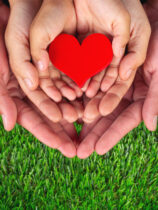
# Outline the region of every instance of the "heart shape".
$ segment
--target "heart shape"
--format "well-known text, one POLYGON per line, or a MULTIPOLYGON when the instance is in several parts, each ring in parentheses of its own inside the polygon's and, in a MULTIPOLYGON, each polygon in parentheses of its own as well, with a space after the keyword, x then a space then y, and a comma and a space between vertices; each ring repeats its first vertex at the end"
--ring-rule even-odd
POLYGON ((98 73, 103 70, 111 63, 113 56, 112 46, 110 41, 105 35, 97 33, 90 35, 84 39, 81 45, 80 44, 77 39, 73 36, 68 34, 62 34, 55 38, 55 39, 50 45, 49 49, 49 53, 50 59, 54 66, 61 71, 71 78, 80 87, 82 87, 87 80, 98 73))

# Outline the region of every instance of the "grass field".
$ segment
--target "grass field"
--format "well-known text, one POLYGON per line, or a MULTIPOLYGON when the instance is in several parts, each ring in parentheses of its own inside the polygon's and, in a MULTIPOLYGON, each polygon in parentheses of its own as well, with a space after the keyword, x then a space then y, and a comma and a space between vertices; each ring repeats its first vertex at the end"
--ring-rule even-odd
POLYGON ((76 157, 72 159, 65 158, 57 151, 50 149, 43 145, 30 134, 19 126, 16 126, 14 130, 8 133, 4 131, 1 122, 0 127, 0 209, 89 209, 148 209, 153 210, 158 209, 158 130, 152 133, 146 130, 145 125, 141 125, 130 133, 116 146, 108 153, 103 156, 99 156, 95 153, 89 158, 85 160, 81 160, 76 157))

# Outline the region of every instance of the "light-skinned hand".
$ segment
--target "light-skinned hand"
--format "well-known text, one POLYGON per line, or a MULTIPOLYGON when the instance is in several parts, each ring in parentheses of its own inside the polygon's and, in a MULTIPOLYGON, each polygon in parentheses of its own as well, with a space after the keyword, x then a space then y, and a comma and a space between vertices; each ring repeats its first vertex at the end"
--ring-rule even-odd
POLYGON ((11 12, 8 23, 6 31, 5 38, 9 56, 10 65, 22 89, 27 96, 45 116, 47 116, 51 121, 56 122, 60 121, 64 116, 68 122, 76 121, 78 118, 78 111, 74 105, 69 103, 69 104, 65 101, 58 104, 49 98, 49 96, 40 88, 36 89, 39 83, 38 76, 38 72, 36 68, 31 61, 31 56, 29 44, 29 33, 32 21, 39 10, 41 6, 41 0, 18 0, 16 1, 10 1, 11 12))
POLYGON ((150 21, 151 26, 152 30, 147 57, 145 62, 143 66, 144 72, 144 77, 146 82, 149 86, 148 94, 147 95, 143 108, 143 119, 148 129, 152 131, 156 129, 157 127, 158 105, 157 107, 158 101, 158 2, 154 0, 149 0, 144 6, 146 12, 150 21))
POLYGON ((62 96, 66 98, 71 101, 76 99, 76 97, 82 97, 82 92, 80 88, 67 76, 56 69, 50 64, 52 68, 48 68, 50 62, 48 52, 48 46, 56 37, 62 33, 75 34, 76 32, 76 16, 74 6, 72 0, 65 0, 61 1, 57 0, 51 1, 53 0, 43 0, 42 6, 38 12, 31 25, 30 32, 30 45, 31 55, 34 63, 38 70, 39 74, 40 82, 39 84, 42 90, 52 99, 58 102, 62 100, 62 96))
POLYGON ((116 145, 126 134, 139 125, 142 120, 142 109, 145 98, 149 87, 146 84, 143 78, 142 71, 138 71, 135 79, 134 84, 129 90, 122 100, 118 107, 109 115, 105 117, 98 117, 93 123, 89 124, 85 123, 81 132, 80 137, 80 144, 77 149, 77 156, 82 159, 89 157, 95 150, 100 156, 106 153, 116 145))
POLYGON ((7 55, 4 40, 4 34, 7 22, 8 22, 9 10, 0 0, 0 113, 2 117, 3 120, 4 128, 9 131, 10 130, 13 128, 16 122, 17 112, 16 107, 14 103, 7 90, 7 85, 10 78, 9 68, 7 55))
POLYGON ((95 96, 101 86, 102 90, 106 91, 115 81, 118 75, 118 70, 119 64, 121 59, 124 54, 127 43, 128 44, 130 36, 130 16, 128 12, 124 6, 121 0, 84 0, 82 1, 78 0, 74 0, 77 18, 77 30, 79 39, 83 40, 87 35, 94 33, 100 33, 104 34, 112 41, 112 45, 114 54, 113 60, 111 64, 107 69, 93 77, 91 80, 87 81, 84 87, 82 88, 85 92, 87 97, 91 98, 95 96), (102 79, 103 81, 102 87, 101 84, 102 79))
MULTIPOLYGON (((0 2, 0 61, 0 78, 1 76, 0 83, 0 112, 2 116, 5 129, 9 131, 13 128, 16 122, 21 125, 29 131, 43 143, 51 148, 58 149, 61 153, 67 157, 71 158, 76 155, 76 141, 77 137, 76 131, 73 124, 67 122, 63 120, 59 123, 54 123, 47 119, 33 104, 29 102, 29 100, 25 98, 23 93, 20 88, 16 79, 10 71, 9 67, 7 54, 4 41, 4 34, 9 14, 9 9, 4 5, 0 2)), ((70 115, 70 113, 67 114, 70 115)))
POLYGON ((100 115, 105 116, 113 112, 113 111, 119 104, 121 100, 127 92, 132 83, 134 79, 137 68, 144 62, 146 56, 148 44, 149 42, 151 30, 149 23, 142 6, 139 1, 135 0, 131 2, 130 0, 122 0, 129 13, 131 18, 130 31, 130 38, 128 43, 127 54, 123 58, 120 64, 119 70, 120 74, 117 78, 113 85, 109 88, 106 84, 111 84, 107 82, 111 80, 112 76, 103 79, 101 89, 103 92, 106 91, 106 93, 99 93, 91 100, 90 100, 85 109, 84 118, 86 122, 92 122, 100 115), (130 68, 132 69, 130 77, 125 79, 123 77, 130 68), (107 87, 104 89, 105 85, 107 87))

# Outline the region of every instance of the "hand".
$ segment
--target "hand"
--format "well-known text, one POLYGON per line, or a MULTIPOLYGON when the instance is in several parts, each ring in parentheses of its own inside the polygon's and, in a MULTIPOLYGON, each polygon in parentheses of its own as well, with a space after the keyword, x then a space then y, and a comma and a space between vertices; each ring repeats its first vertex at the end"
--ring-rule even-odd
POLYGON ((148 129, 152 131, 156 129, 157 127, 158 105, 157 107, 158 101, 158 2, 153 0, 149 0, 144 6, 146 12, 150 21, 152 31, 147 57, 145 63, 143 67, 144 71, 144 77, 146 82, 149 86, 148 94, 147 95, 143 108, 143 113, 142 111, 144 121, 148 129))
MULTIPOLYGON (((112 45, 114 54, 113 60, 110 66, 106 71, 106 75, 103 81, 110 87, 115 81, 118 75, 118 70, 119 64, 121 59, 124 54, 127 43, 128 45, 130 34, 130 16, 128 12, 121 1, 117 0, 108 0, 104 1, 100 0, 84 0, 82 1, 78 0, 74 0, 76 10, 77 20, 77 31, 79 35, 79 39, 84 39, 88 34, 95 33, 102 33, 109 37, 112 41, 112 45)), ((86 92, 87 97, 94 97, 98 91, 100 87, 103 78, 105 74, 105 70, 91 79, 90 84, 88 81, 82 90, 86 92)), ((102 89, 106 88, 101 87, 102 89)))
POLYGON ((52 123, 36 110, 38 109, 27 101, 29 100, 24 99, 24 95, 19 87, 18 83, 14 76, 13 76, 9 70, 8 60, 4 40, 4 35, 5 29, 8 19, 9 13, 9 9, 5 5, 1 4, 0 5, 0 64, 0 112, 1 112, 5 129, 9 131, 13 128, 16 122, 17 122, 28 130, 37 137, 40 141, 49 146, 57 149, 64 155, 70 158, 74 157, 76 155, 76 151, 75 140, 77 139, 75 130, 74 125, 63 121, 59 124, 52 123))
POLYGON ((80 135, 80 139, 81 143, 77 149, 77 156, 82 159, 89 157, 95 150, 99 155, 103 155, 116 145, 120 140, 122 138, 130 131, 139 125, 142 120, 142 109, 145 98, 149 87, 146 84, 143 78, 142 71, 138 71, 135 79, 134 84, 130 89, 117 108, 114 112, 109 115, 105 117, 99 117, 91 124, 84 124, 83 128, 80 135))
POLYGON ((80 88, 68 77, 64 74, 54 69, 53 66, 50 68, 48 68, 49 62, 49 57, 47 49, 49 45, 57 36, 63 32, 71 34, 75 34, 76 30, 76 16, 72 0, 65 0, 61 1, 53 0, 55 1, 49 0, 44 0, 40 9, 33 21, 31 26, 30 33, 30 45, 31 53, 33 61, 37 68, 39 72, 40 82, 40 87, 49 97, 57 102, 61 101, 63 95, 69 100, 74 100, 78 97, 82 97, 82 92, 80 88), (56 76, 56 71, 57 73, 58 76, 56 76), (55 73, 55 78, 54 76, 55 73))
POLYGON ((10 130, 13 128, 16 122, 17 112, 16 107, 14 103, 7 90, 7 85, 10 78, 9 69, 6 50, 4 42, 4 34, 8 19, 9 15, 9 10, 2 2, 0 5, 0 113, 2 116, 4 127, 5 129, 9 131, 10 130))
POLYGON ((38 72, 34 65, 31 62, 31 57, 29 45, 29 32, 31 24, 41 5, 41 1, 37 0, 25 0, 23 1, 19 0, 17 1, 10 1, 11 12, 6 32, 6 43, 9 55, 10 64, 13 71, 22 89, 27 96, 39 109, 44 115, 54 122, 61 121, 62 117, 67 116, 67 120, 70 122, 75 121, 78 117, 78 112, 73 105, 61 102, 61 105, 58 105, 54 102, 40 89, 34 90, 38 85, 38 72), (68 118, 68 112, 70 115, 68 118))
MULTIPOLYGON (((43 143, 48 146, 52 148, 57 149, 64 155, 67 157, 71 158, 75 156, 76 154, 76 142, 77 136, 76 131, 73 124, 71 124, 63 120, 59 123, 54 123, 49 120, 31 103, 30 103, 28 99, 24 98, 24 96, 22 93, 21 89, 20 89, 17 81, 13 75, 11 75, 6 88, 8 93, 11 98, 12 96, 12 102, 14 102, 16 106, 17 110, 16 109, 17 117, 17 122, 29 131, 35 136, 43 143)), ((0 100, 4 98, 0 96, 0 100)))
MULTIPOLYGON (((151 29, 147 18, 140 2, 136 0, 132 1, 132 5, 130 0, 122 0, 129 13, 131 18, 130 33, 130 37, 128 45, 128 50, 127 54, 122 60, 120 64, 120 75, 110 89, 111 82, 109 81, 114 81, 112 74, 108 76, 103 79, 101 88, 102 92, 107 91, 104 95, 100 93, 89 102, 84 113, 84 117, 86 121, 92 122, 100 114, 105 116, 111 113, 118 105, 121 100, 128 90, 132 83, 137 69, 144 61, 146 56, 149 39, 150 37, 151 29), (123 77, 128 71, 126 70, 131 68, 132 69, 130 77, 124 81, 125 78, 123 77)), ((110 69, 109 72, 113 73, 110 69)))

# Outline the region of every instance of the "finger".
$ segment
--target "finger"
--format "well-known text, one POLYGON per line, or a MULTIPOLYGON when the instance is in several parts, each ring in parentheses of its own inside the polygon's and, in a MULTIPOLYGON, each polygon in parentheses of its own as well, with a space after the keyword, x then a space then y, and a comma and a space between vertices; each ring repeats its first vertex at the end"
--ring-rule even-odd
POLYGON ((62 74, 62 78, 64 82, 65 81, 67 85, 71 87, 75 92, 77 97, 81 97, 83 93, 81 89, 79 88, 77 84, 74 83, 76 82, 74 82, 67 76, 61 73, 62 74))
MULTIPOLYGON (((99 119, 99 123, 97 123, 91 131, 89 130, 89 134, 87 135, 86 136, 80 144, 77 150, 77 155, 80 159, 84 159, 89 157, 94 151, 95 149, 95 145, 97 141, 101 136, 103 132, 107 129, 111 122, 111 120, 108 120, 104 118, 100 120, 99 119)), ((87 128, 87 129, 91 129, 91 127, 87 128)))
POLYGON ((89 101, 85 108, 84 114, 83 117, 84 122, 89 123, 93 122, 99 115, 100 117, 99 106, 100 102, 103 96, 103 92, 102 94, 101 92, 97 94, 94 98, 89 101))
POLYGON ((62 100, 62 96, 60 92, 56 87, 53 82, 50 78, 46 79, 42 78, 44 79, 40 79, 40 86, 41 88, 48 96, 49 97, 56 102, 60 102, 62 100))
POLYGON ((86 96, 90 98, 94 97, 97 93, 100 88, 101 82, 104 76, 105 72, 105 70, 103 70, 103 71, 99 73, 93 77, 92 78, 90 82, 86 91, 86 96))
POLYGON ((31 54, 34 62, 39 71, 42 75, 48 75, 49 56, 47 50, 48 47, 51 42, 63 31, 64 27, 65 21, 62 14, 60 18, 60 24, 56 24, 59 20, 56 18, 59 17, 58 10, 59 12, 59 8, 56 8, 55 3, 54 1, 48 0, 47 1, 43 1, 42 5, 38 13, 32 23, 30 31, 30 42, 31 54))
POLYGON ((62 115, 60 110, 56 103, 55 103, 51 100, 49 98, 43 91, 39 89, 32 91, 29 90, 25 85, 20 78, 18 80, 20 85, 27 96, 46 117, 54 122, 58 122, 62 119, 62 115))
POLYGON ((149 130, 153 131, 156 130, 157 126, 158 107, 158 74, 156 71, 152 76, 151 82, 149 88, 144 104, 143 109, 143 113, 142 111, 144 122, 149 130))
POLYGON ((108 117, 100 118, 100 117, 96 119, 93 123, 85 126, 85 129, 84 126, 82 130, 81 137, 79 138, 83 138, 81 143, 77 151, 77 156, 81 158, 82 159, 89 157, 94 151, 95 149, 95 145, 96 143, 99 139, 106 131, 121 112, 128 106, 129 106, 129 101, 127 100, 123 100, 122 102, 112 114, 107 116, 108 117))
POLYGON ((9 131, 13 129, 16 123, 17 115, 17 111, 16 106, 13 101, 11 97, 9 95, 7 89, 3 84, 4 83, 0 82, 0 113, 2 116, 4 127, 7 131, 9 131))
POLYGON ((71 139, 64 133, 62 128, 59 126, 54 128, 54 125, 53 128, 52 128, 46 124, 46 122, 30 107, 25 103, 21 101, 18 99, 14 99, 18 109, 18 123, 29 131, 34 135, 43 143, 48 146, 52 148, 57 149, 63 153, 66 156, 70 158, 75 156, 76 154, 76 149, 71 141, 71 139), (52 129, 55 129, 56 131, 55 133, 52 129))
POLYGON ((114 122, 102 136, 96 144, 95 148, 96 152, 100 155, 102 155, 106 153, 113 147, 117 144, 120 139, 124 137, 127 133, 139 125, 142 120, 142 111, 143 101, 138 101, 129 106, 126 110, 122 112, 114 122))
POLYGON ((75 122, 78 118, 78 114, 75 109, 72 105, 67 103, 62 102, 58 104, 60 105, 59 106, 63 116, 63 119, 69 122, 70 123, 71 123, 75 122))
POLYGON ((74 143, 75 135, 75 130, 74 125, 67 122, 68 121, 63 120, 59 123, 55 123, 51 121, 46 117, 42 115, 42 119, 44 119, 45 123, 47 123, 55 134, 58 134, 59 138, 63 140, 62 141, 61 145, 57 148, 63 155, 69 158, 74 158, 72 157, 76 156, 76 148, 74 143))
MULTIPOLYGON (((25 83, 29 89, 33 90, 37 88, 38 84, 38 73, 36 69, 32 63, 31 62, 31 57, 29 47, 28 37, 27 30, 29 30, 29 27, 36 11, 36 9, 31 13, 26 22, 25 18, 26 20, 25 13, 27 17, 27 13, 30 5, 26 2, 22 1, 18 1, 12 8, 7 28, 5 35, 6 45, 8 50, 10 63, 12 69, 16 76, 20 77, 25 83), (25 11, 23 11, 23 8, 25 8, 25 11)), ((31 6, 35 6, 32 3, 31 4, 31 6)))
POLYGON ((70 87, 62 80, 54 80, 54 83, 55 85, 58 89, 62 95, 64 97, 71 101, 75 100, 76 98, 76 94, 74 90, 70 87))
POLYGON ((101 90, 104 92, 106 92, 115 82, 118 76, 118 71, 119 67, 120 59, 114 57, 112 62, 108 68, 102 81, 101 86, 101 90))
POLYGON ((132 83, 135 76, 135 72, 133 72, 133 73, 129 79, 125 81, 118 78, 114 85, 110 88, 102 99, 99 105, 99 111, 103 117, 111 113, 118 105, 122 99, 125 94, 126 94, 132 83))
POLYGON ((123 11, 122 11, 118 19, 117 20, 113 25, 113 38, 114 36, 112 43, 113 52, 115 57, 120 58, 124 55, 125 50, 126 46, 129 41, 130 37, 130 28, 131 22, 129 13, 125 10, 123 11))
POLYGON ((127 55, 123 58, 120 64, 119 73, 120 77, 124 80, 126 80, 129 78, 133 71, 136 71, 144 62, 146 57, 149 40, 151 32, 150 26, 146 25, 148 26, 144 26, 146 29, 145 33, 143 32, 139 35, 131 37, 131 38, 128 45, 128 51, 127 55), (142 36, 140 35, 144 33, 144 35, 142 36))

